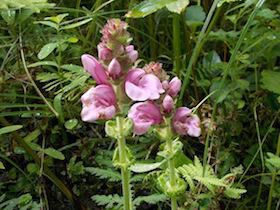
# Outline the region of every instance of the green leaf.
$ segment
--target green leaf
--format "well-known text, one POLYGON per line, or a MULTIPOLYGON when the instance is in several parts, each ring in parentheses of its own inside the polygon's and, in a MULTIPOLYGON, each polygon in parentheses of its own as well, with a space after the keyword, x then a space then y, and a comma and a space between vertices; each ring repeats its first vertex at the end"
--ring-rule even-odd
POLYGON ((107 179, 108 181, 115 182, 121 181, 121 174, 119 172, 111 170, 112 169, 103 169, 92 167, 84 167, 85 171, 95 175, 102 179, 107 179))
POLYGON ((44 153, 48 155, 53 158, 61 160, 64 160, 65 158, 65 157, 62 152, 59 151, 53 148, 46 148, 48 149, 44 149, 44 153))
POLYGON ((224 193, 227 197, 235 199, 239 199, 241 198, 241 194, 243 194, 247 192, 248 191, 244 189, 234 188, 230 187, 232 188, 226 188, 226 191, 225 189, 224 193))
POLYGON ((54 49, 59 45, 56 43, 49 43, 43 46, 38 54, 38 58, 41 60, 45 58, 51 53, 55 50, 54 49))
POLYGON ((147 0, 145 1, 144 1, 132 8, 132 10, 127 13, 126 16, 126 17, 133 18, 141 18, 151 14, 161 9, 167 5, 171 3, 177 1, 175 0, 147 0))
POLYGON ((104 206, 107 208, 105 209, 110 209, 114 207, 115 210, 120 209, 123 205, 123 198, 116 194, 112 195, 95 195, 90 198, 95 201, 99 206, 104 206))
POLYGON ((78 124, 78 120, 76 119, 71 119, 67 121, 66 121, 64 125, 66 129, 70 130, 74 129, 77 125, 78 124))
POLYGON ((202 25, 204 20, 206 17, 206 15, 202 7, 201 6, 193 5, 195 6, 191 6, 186 9, 185 19, 187 24, 191 26, 195 26, 202 25))
POLYGON ((68 42, 72 43, 76 43, 80 40, 79 39, 75 37, 71 37, 67 39, 68 42))
POLYGON ((33 63, 29 65, 28 64, 28 68, 31 68, 39 66, 53 66, 58 68, 58 64, 56 62, 52 61, 41 61, 33 63))
POLYGON ((49 21, 35 21, 34 24, 40 24, 48 26, 53 28, 57 30, 59 29, 59 25, 53 22, 49 21))
POLYGON ((59 115, 58 117, 61 123, 62 122, 63 124, 64 120, 64 117, 62 105, 61 100, 62 102, 62 93, 61 93, 57 95, 56 95, 54 99, 54 108, 59 115))
POLYGON ((0 14, 1 14, 2 18, 5 20, 8 25, 12 25, 13 24, 15 20, 16 12, 13 10, 2 10, 0 14))
POLYGON ((169 11, 180 14, 189 4, 189 0, 177 0, 177 1, 167 4, 166 6, 169 11))
POLYGON ((6 169, 5 168, 4 164, 0 161, 0 170, 6 169))
POLYGON ((136 173, 143 173, 151 171, 156 169, 160 167, 165 161, 160 161, 162 162, 152 163, 140 163, 132 164, 134 165, 130 166, 130 170, 136 173))
POLYGON ((43 18, 46 20, 51 20, 51 21, 56 23, 59 24, 63 19, 69 15, 68 13, 63 13, 65 14, 60 14, 56 16, 49 17, 43 18))
POLYGON ((266 70, 261 73, 262 77, 261 79, 262 85, 263 88, 273 92, 277 94, 280 94, 280 72, 273 71, 267 70, 266 70))
POLYGON ((137 206, 138 206, 143 202, 150 204, 158 204, 159 202, 163 202, 167 200, 168 199, 166 195, 162 194, 151 194, 153 195, 143 196, 138 196, 133 202, 134 205, 137 206))
POLYGON ((72 29, 78 27, 87 23, 91 21, 92 19, 93 18, 89 18, 78 22, 67 25, 61 28, 63 30, 72 29))
POLYGON ((24 126, 20 125, 11 125, 13 126, 8 126, 1 128, 0 129, 0 135, 7 134, 5 133, 10 133, 20 129, 24 126))
POLYGON ((28 143, 32 142, 33 141, 38 138, 41 134, 41 130, 39 129, 37 129, 33 131, 26 136, 24 137, 24 141, 28 143))
POLYGON ((117 139, 118 137, 118 132, 116 124, 116 121, 110 120, 106 122, 105 127, 105 131, 108 136, 112 138, 117 139))

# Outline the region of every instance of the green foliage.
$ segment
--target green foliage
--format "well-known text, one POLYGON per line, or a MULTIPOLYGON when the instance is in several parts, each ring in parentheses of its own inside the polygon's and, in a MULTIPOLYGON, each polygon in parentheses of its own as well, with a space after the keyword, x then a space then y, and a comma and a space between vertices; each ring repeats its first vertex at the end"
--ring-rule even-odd
MULTIPOLYGON (((226 175, 222 178, 218 178, 214 173, 213 169, 207 164, 204 171, 203 166, 199 160, 198 157, 195 157, 194 162, 195 163, 191 164, 184 165, 178 168, 179 171, 185 179, 190 187, 191 191, 195 190, 196 183, 194 182, 197 182, 205 186, 210 192, 214 194, 219 191, 218 188, 222 188, 224 192, 224 194, 230 198, 238 199, 242 196, 240 195, 248 192, 244 189, 241 189, 233 187, 233 182, 229 180, 231 179, 237 175, 236 173, 231 173, 226 175)), ((239 171, 235 170, 235 171, 239 173, 239 171)))
POLYGON ((112 208, 117 210, 121 208, 123 204, 122 203, 122 197, 116 194, 112 195, 107 195, 109 196, 103 195, 95 195, 90 198, 95 201, 98 205, 103 206, 105 206, 106 209, 112 209, 112 208))
POLYGON ((90 173, 91 174, 95 175, 100 178, 103 179, 105 179, 111 182, 117 182, 121 181, 121 177, 120 173, 117 172, 110 169, 103 169, 91 167, 85 167, 85 171, 90 173))

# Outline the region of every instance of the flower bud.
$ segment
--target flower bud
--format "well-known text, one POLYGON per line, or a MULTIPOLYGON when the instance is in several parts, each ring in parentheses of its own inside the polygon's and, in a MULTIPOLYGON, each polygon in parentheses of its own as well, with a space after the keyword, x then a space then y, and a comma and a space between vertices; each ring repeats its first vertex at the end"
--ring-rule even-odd
POLYGON ((174 101, 172 97, 168 95, 166 95, 163 100, 163 103, 162 104, 164 112, 169 113, 173 110, 174 106, 174 101))
POLYGON ((109 77, 110 75, 113 79, 117 79, 120 75, 121 71, 121 66, 120 64, 116 58, 114 58, 110 63, 108 67, 109 77))

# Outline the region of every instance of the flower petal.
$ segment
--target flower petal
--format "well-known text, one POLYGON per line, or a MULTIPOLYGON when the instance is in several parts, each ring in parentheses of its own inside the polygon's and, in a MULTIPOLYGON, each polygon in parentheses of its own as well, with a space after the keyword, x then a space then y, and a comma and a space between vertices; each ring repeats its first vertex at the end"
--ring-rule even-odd
POLYGON ((88 54, 83 54, 81 58, 82 62, 83 65, 85 70, 91 74, 91 75, 95 80, 97 84, 107 84, 108 82, 108 77, 104 69, 101 64, 97 61, 97 59, 92 56, 88 54))

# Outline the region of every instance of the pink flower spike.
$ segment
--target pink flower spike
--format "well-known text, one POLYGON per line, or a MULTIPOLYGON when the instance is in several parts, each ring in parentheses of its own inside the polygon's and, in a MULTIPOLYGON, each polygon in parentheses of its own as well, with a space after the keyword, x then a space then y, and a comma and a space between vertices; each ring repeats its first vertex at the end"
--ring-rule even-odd
POLYGON ((158 124, 160 124, 162 120, 162 117, 159 109, 154 103, 150 102, 141 102, 134 104, 129 111, 128 116, 128 118, 132 119, 134 126, 134 133, 137 135, 141 135, 147 132, 149 128, 153 125, 158 124))
POLYGON ((98 58, 101 60, 111 60, 112 58, 112 51, 104 46, 103 45, 102 43, 101 43, 97 45, 98 54, 98 58))
POLYGON ((83 54, 81 58, 84 69, 91 74, 91 75, 95 80, 97 84, 107 84, 108 82, 108 77, 103 67, 98 61, 97 59, 92 56, 88 54, 83 54))
POLYGON ((120 64, 116 58, 114 58, 110 63, 108 67, 109 77, 110 75, 113 79, 117 79, 120 75, 121 71, 121 66, 120 64))
POLYGON ((129 98, 130 98, 134 101, 144 101, 149 99, 152 100, 158 99, 160 96, 160 94, 164 92, 164 90, 160 81, 155 75, 151 74, 146 74, 144 70, 140 69, 133 69, 128 72, 125 83, 125 91, 129 98))
POLYGON ((169 87, 167 92, 170 96, 175 97, 177 95, 181 88, 181 81, 178 77, 174 77, 169 83, 169 87))
POLYGON ((200 124, 200 120, 197 115, 193 114, 192 114, 191 110, 186 107, 181 107, 177 109, 175 114, 174 115, 172 122, 174 130, 180 135, 187 135, 191 136, 196 137, 200 136, 201 132, 200 124))
POLYGON ((163 103, 162 104, 164 112, 169 113, 173 110, 174 106, 174 102, 172 97, 168 95, 166 95, 163 100, 163 103))
POLYGON ((112 86, 102 84, 95 87, 90 88, 87 92, 82 95, 81 99, 83 106, 81 113, 81 117, 83 121, 88 122, 93 122, 99 119, 109 119, 113 118, 116 112, 116 97, 112 86))

